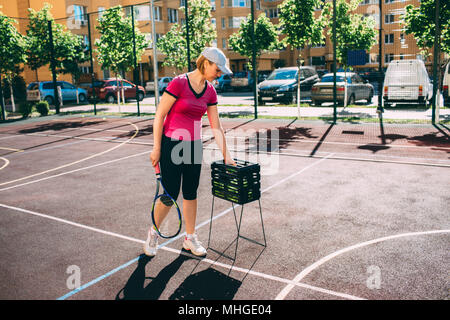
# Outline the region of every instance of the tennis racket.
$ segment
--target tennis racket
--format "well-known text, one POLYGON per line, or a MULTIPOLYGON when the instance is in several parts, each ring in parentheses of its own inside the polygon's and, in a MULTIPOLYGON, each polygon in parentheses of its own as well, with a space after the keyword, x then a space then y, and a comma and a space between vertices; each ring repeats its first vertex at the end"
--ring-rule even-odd
POLYGON ((181 212, 178 205, 174 199, 168 194, 163 185, 161 175, 159 162, 155 168, 156 179, 157 181, 156 193, 153 201, 151 213, 152 220, 153 226, 158 233, 162 238, 172 238, 176 236, 180 233, 182 225, 182 219, 181 212), (155 211, 158 206, 159 213, 163 219, 163 220, 157 228, 155 217, 155 211), (162 193, 159 192, 161 188, 162 193))

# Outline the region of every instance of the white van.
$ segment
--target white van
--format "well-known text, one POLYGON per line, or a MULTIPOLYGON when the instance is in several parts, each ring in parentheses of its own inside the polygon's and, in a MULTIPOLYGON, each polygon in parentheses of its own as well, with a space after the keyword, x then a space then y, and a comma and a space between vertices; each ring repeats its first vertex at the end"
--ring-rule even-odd
POLYGON ((394 60, 390 62, 385 75, 383 90, 383 96, 384 106, 389 106, 394 103, 397 104, 411 103, 426 104, 430 102, 433 92, 433 87, 423 61, 416 59, 412 59, 410 60, 394 60))
POLYGON ((450 89, 449 91, 450 83, 450 61, 448 64, 447 62, 442 80, 442 94, 444 98, 444 104, 446 105, 450 105, 450 89))

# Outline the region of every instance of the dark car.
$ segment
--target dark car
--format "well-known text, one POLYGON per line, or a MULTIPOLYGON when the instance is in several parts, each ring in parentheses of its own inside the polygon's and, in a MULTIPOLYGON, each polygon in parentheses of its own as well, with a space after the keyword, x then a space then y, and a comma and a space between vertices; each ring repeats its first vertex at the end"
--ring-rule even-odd
MULTIPOLYGON (((336 72, 336 95, 337 101, 341 104, 343 104, 345 97, 345 89, 347 86, 347 105, 353 104, 359 100, 365 100, 370 103, 374 94, 374 88, 367 80, 363 80, 358 74, 351 72, 343 73, 345 72, 336 72)), ((320 106, 323 102, 333 102, 333 96, 334 78, 333 73, 328 73, 323 76, 320 82, 316 83, 312 88, 311 95, 311 99, 314 105, 320 106)))
MULTIPOLYGON (((112 79, 107 79, 105 80, 98 80, 94 81, 94 86, 96 98, 98 100, 104 100, 109 103, 114 103, 117 98, 117 92, 123 85, 125 99, 136 99, 136 95, 141 102, 145 96, 145 91, 144 87, 136 85, 124 79, 118 79, 120 80, 112 79)), ((93 99, 94 97, 92 88, 88 88, 89 96, 90 99, 93 99)))
MULTIPOLYGON (((263 105, 266 102, 272 102, 295 103, 297 102, 298 67, 288 67, 284 68, 280 68, 275 70, 262 82, 258 85, 259 93, 258 102, 263 105)), ((306 66, 302 66, 300 70, 300 98, 309 96, 313 85, 319 81, 319 76, 313 67, 306 66)))
POLYGON ((384 80, 384 74, 382 71, 381 73, 377 70, 373 70, 369 71, 365 71, 359 74, 365 80, 367 80, 372 83, 375 82, 375 83, 380 81, 380 79, 382 83, 384 80))

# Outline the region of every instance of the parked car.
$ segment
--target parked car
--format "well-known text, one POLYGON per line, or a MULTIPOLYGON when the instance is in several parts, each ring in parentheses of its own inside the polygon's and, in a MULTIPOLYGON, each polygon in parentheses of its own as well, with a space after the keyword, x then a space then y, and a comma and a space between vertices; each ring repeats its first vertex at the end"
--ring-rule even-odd
MULTIPOLYGON (((235 91, 244 90, 252 90, 254 82, 253 79, 253 72, 251 71, 241 71, 233 74, 231 81, 230 87, 235 91)), ((259 83, 265 80, 271 72, 270 70, 261 70, 257 72, 257 83, 259 83)))
POLYGON ((213 81, 213 85, 217 92, 225 92, 231 89, 231 80, 232 79, 231 75, 223 74, 218 78, 213 81))
MULTIPOLYGON (((42 82, 31 82, 27 88, 27 101, 34 101, 45 100, 51 105, 55 105, 54 86, 53 81, 46 81, 42 82)), ((78 90, 78 100, 81 104, 87 101, 88 93, 84 88, 78 88, 71 84, 65 81, 56 81, 57 87, 61 87, 61 93, 63 102, 68 101, 77 101, 77 88, 78 90)))
MULTIPOLYGON (((351 72, 336 72, 336 98, 339 104, 344 104, 345 94, 345 89, 347 86, 347 105, 353 104, 359 100, 365 100, 370 103, 374 94, 374 88, 367 80, 363 80, 358 74, 351 72)), ((325 102, 333 102, 334 78, 333 73, 328 73, 323 76, 320 82, 313 85, 311 92, 311 99, 313 104, 319 106, 325 102)))
POLYGON ((329 71, 325 69, 316 69, 316 71, 318 74, 319 78, 322 78, 323 76, 324 75, 328 73, 329 73, 329 71))
POLYGON ((233 91, 244 90, 251 90, 253 83, 253 81, 252 76, 250 71, 241 71, 233 74, 230 85, 233 91))
MULTIPOLYGON (((260 104, 264 104, 266 102, 273 102, 296 103, 297 97, 298 67, 287 67, 274 70, 266 79, 258 85, 259 96, 258 100, 260 104)), ((319 76, 313 67, 306 66, 302 66, 300 70, 300 83, 301 97, 309 97, 313 85, 319 81, 319 76)))
POLYGON ((384 79, 384 74, 378 70, 372 70, 368 71, 364 71, 359 75, 365 80, 367 80, 372 83, 378 83, 381 77, 382 82, 384 79))
MULTIPOLYGON (((160 77, 158 81, 158 91, 161 93, 163 93, 167 87, 170 82, 171 82, 173 78, 171 77, 160 77)), ((154 81, 150 81, 146 83, 145 90, 148 92, 154 92, 155 90, 154 81)))
POLYGON ((444 104, 446 105, 450 105, 450 89, 449 91, 450 83, 450 62, 446 65, 445 69, 442 82, 442 93, 444 100, 444 104))
POLYGON ((432 97, 433 92, 433 88, 423 61, 416 59, 412 59, 408 60, 394 60, 389 63, 385 76, 383 87, 383 96, 384 106, 388 107, 395 103, 408 103, 427 104, 432 97))
MULTIPOLYGON (((98 100, 104 100, 109 103, 114 103, 117 99, 117 90, 123 86, 125 99, 136 99, 136 90, 139 101, 143 100, 145 96, 145 90, 142 86, 138 86, 132 83, 127 80, 123 79, 115 80, 117 79, 107 79, 103 80, 98 80, 94 81, 94 88, 97 101, 98 100)), ((92 88, 89 88, 89 99, 93 99, 94 97, 92 88)))

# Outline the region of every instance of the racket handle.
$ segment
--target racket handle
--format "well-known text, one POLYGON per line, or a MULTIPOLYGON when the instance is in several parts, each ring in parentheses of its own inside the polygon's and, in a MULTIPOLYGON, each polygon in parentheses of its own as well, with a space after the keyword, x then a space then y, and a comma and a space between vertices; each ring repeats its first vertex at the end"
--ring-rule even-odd
POLYGON ((160 166, 159 161, 155 167, 154 166, 155 172, 158 176, 160 173, 160 166))

